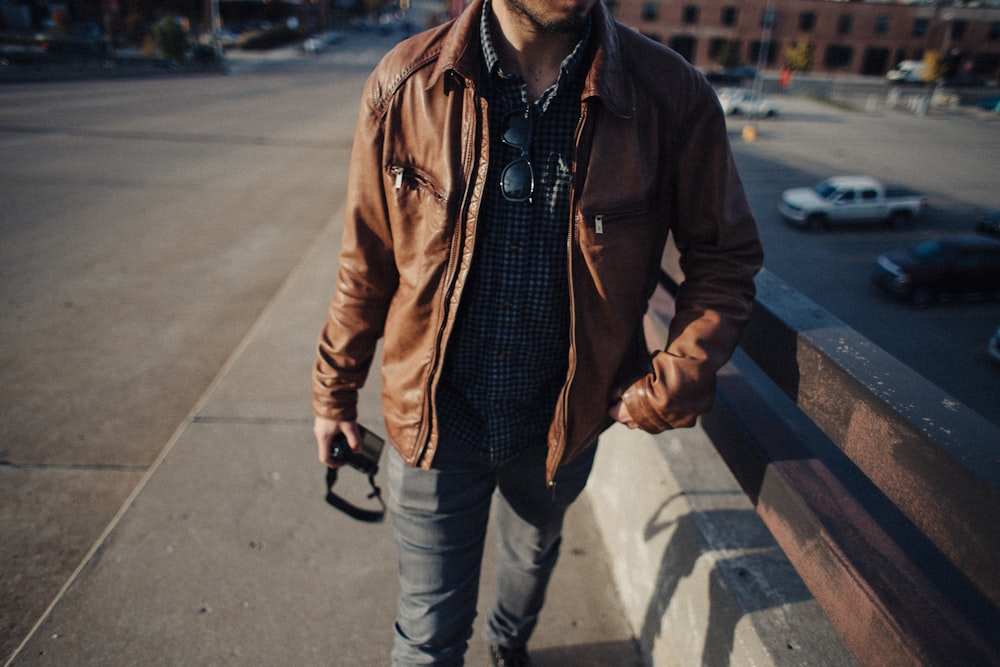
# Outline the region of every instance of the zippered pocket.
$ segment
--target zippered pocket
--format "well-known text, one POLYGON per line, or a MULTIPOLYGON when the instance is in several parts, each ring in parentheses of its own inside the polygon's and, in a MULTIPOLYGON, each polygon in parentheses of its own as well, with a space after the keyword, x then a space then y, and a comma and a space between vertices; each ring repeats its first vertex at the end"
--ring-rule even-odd
POLYGON ((647 212, 647 207, 641 204, 635 204, 618 210, 598 213, 588 216, 592 221, 592 225, 595 235, 600 236, 613 232, 616 225, 640 218, 647 212))
POLYGON ((440 201, 446 201, 446 196, 438 190, 436 185, 431 178, 419 170, 413 167, 396 165, 389 165, 388 172, 391 178, 393 190, 400 190, 406 187, 429 193, 435 198, 440 201))

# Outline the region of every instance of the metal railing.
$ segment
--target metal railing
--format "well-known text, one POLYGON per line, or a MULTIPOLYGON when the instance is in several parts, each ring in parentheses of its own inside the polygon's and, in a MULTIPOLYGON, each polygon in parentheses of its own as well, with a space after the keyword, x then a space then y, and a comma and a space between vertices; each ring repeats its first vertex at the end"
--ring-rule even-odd
MULTIPOLYGON (((766 271, 758 277, 757 303, 739 350, 718 378, 718 406, 701 423, 759 514, 849 648, 862 665, 1000 665, 1000 429, 968 409, 766 271)), ((667 273, 676 274, 669 252, 665 257, 663 291, 652 305, 653 316, 673 287, 667 273)))

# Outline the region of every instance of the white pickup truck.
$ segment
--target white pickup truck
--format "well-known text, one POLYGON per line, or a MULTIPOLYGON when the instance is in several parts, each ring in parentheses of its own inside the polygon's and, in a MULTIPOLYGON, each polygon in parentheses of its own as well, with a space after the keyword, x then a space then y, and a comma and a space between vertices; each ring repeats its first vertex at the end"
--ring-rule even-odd
POLYGON ((928 205, 927 197, 905 188, 884 185, 876 179, 865 176, 837 176, 823 181, 811 188, 797 188, 784 191, 778 208, 783 218, 792 223, 816 228, 839 224, 885 223, 896 225, 910 224, 925 211, 928 205))

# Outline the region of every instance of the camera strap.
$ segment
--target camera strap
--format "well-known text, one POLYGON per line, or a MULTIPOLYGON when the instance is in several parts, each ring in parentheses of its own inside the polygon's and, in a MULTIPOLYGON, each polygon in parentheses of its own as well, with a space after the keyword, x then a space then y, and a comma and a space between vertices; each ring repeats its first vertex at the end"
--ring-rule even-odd
POLYGON ((368 510, 356 506, 334 493, 333 489, 338 477, 338 469, 328 467, 326 471, 326 481, 327 491, 325 499, 327 503, 351 517, 362 522, 378 523, 383 520, 386 506, 381 496, 381 490, 375 483, 374 478, 378 471, 377 467, 373 468, 368 475, 368 480, 372 490, 367 499, 375 498, 381 506, 382 510, 368 510))

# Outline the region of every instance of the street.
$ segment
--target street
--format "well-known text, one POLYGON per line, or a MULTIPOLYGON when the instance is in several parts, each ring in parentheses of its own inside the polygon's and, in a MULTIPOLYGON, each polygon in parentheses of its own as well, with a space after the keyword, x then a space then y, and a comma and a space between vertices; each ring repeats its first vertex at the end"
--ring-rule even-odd
MULTIPOLYGON (((8 85, 0 89, 0 145, 4 152, 0 256, 3 296, 0 306, 0 398, 4 407, 0 433, 0 519, 4 572, 0 580, 0 653, 9 656, 116 513, 322 230, 342 211, 347 164, 361 86, 385 40, 347 58, 340 52, 276 63, 239 63, 232 74, 133 80, 8 85)), ((985 357, 986 338, 1000 322, 998 303, 939 305, 922 311, 884 298, 868 280, 877 253, 910 245, 936 234, 968 231, 977 212, 1000 207, 995 188, 1000 122, 963 114, 847 111, 805 99, 787 97, 777 119, 760 121, 755 143, 741 140, 742 119, 732 120, 731 136, 765 244, 766 268, 983 416, 1000 425, 1000 369, 985 357), (781 189, 811 184, 833 173, 866 173, 928 193, 931 213, 913 228, 809 232, 786 226, 774 210, 781 189)), ((303 390, 286 400, 309 421, 308 368, 288 368, 303 390)), ((314 338, 322 321, 301 334, 306 343, 314 338)))
MULTIPOLYGON (((0 318, 3 421, 0 425, 0 492, 3 575, 0 580, 0 654, 9 655, 112 518, 321 231, 342 210, 347 164, 361 86, 374 60, 336 70, 270 73, 8 86, 0 89, 0 144, 4 153, 0 256, 3 295, 0 318)), ((287 398, 309 420, 308 369, 290 367, 303 391, 287 398)), ((314 338, 322 321, 319 312, 314 331, 302 331, 304 341, 314 338)))

